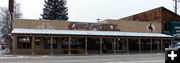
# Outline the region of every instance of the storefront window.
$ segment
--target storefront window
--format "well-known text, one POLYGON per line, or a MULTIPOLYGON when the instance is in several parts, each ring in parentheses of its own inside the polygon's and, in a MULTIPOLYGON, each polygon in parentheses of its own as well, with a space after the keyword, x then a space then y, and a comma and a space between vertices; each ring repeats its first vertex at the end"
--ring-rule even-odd
POLYGON ((75 37, 70 39, 71 41, 71 48, 78 49, 84 49, 85 47, 85 38, 79 38, 75 37))
POLYGON ((161 40, 156 39, 152 41, 152 50, 161 50, 161 40))
POLYGON ((45 37, 44 40, 44 49, 50 49, 51 47, 51 38, 49 37, 45 37))
POLYGON ((62 37, 61 43, 62 41, 61 46, 62 44, 62 48, 67 49, 68 49, 68 37, 62 37))
POLYGON ((121 50, 125 50, 122 48, 124 48, 126 44, 124 43, 126 43, 126 39, 121 39, 119 38, 115 40, 117 41, 116 44, 116 50, 120 51, 121 50))
POLYGON ((58 42, 58 38, 56 37, 54 37, 53 40, 53 49, 57 49, 58 42))
POLYGON ((98 38, 88 38, 88 47, 87 45, 88 49, 89 50, 99 50, 100 48, 100 39, 98 38))
POLYGON ((40 46, 43 46, 42 41, 43 43, 42 37, 35 37, 34 43, 35 41, 34 46, 35 44, 34 49, 44 49, 44 48, 40 46))
POLYGON ((139 50, 139 42, 138 41, 140 40, 136 39, 129 39, 129 50, 134 51, 139 50))
POLYGON ((18 37, 17 38, 17 48, 20 49, 31 49, 31 46, 32 38, 30 37, 25 36, 27 37, 20 37, 22 36, 18 37))
POLYGON ((151 49, 150 46, 150 39, 142 39, 141 42, 141 50, 150 50, 151 49))
POLYGON ((115 39, 107 38, 103 38, 102 49, 104 54, 105 53, 110 53, 114 50, 112 50, 112 47, 114 40, 115 39))

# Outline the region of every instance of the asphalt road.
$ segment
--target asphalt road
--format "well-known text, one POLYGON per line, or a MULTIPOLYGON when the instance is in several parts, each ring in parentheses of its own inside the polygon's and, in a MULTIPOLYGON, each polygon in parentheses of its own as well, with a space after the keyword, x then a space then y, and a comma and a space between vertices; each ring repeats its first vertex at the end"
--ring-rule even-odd
POLYGON ((31 57, 33 56, 29 57, 28 56, 24 57, 26 56, 10 57, 0 57, 0 63, 165 63, 165 57, 163 53, 159 54, 156 53, 152 54, 125 54, 121 55, 123 54, 113 55, 96 55, 80 56, 69 56, 59 55, 53 56, 49 56, 31 57))

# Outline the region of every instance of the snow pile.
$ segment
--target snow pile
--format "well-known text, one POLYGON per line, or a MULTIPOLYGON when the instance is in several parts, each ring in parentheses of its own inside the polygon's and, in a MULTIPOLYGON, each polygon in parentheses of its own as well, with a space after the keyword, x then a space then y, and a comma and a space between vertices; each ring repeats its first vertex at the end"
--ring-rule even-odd
MULTIPOLYGON (((0 56, 10 56, 8 55, 2 53, 9 53, 11 51, 7 48, 3 50, 0 49, 0 56)), ((13 55, 9 55, 11 56, 13 55)))

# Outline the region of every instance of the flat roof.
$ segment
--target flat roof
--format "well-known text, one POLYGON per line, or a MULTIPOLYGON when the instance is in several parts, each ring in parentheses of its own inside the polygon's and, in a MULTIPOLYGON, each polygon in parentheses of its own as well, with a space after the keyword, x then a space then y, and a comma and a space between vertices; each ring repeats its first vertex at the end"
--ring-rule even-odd
POLYGON ((142 33, 130 32, 126 32, 112 31, 91 31, 77 30, 58 30, 44 29, 29 29, 15 28, 14 30, 13 28, 12 34, 53 34, 68 35, 88 35, 103 36, 126 36, 141 37, 171 37, 173 36, 157 33, 142 33))

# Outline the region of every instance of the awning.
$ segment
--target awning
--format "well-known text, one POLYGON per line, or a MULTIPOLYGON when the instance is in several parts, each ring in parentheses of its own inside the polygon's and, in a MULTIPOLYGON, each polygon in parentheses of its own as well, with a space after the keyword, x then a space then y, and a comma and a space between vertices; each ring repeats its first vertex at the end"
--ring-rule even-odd
POLYGON ((157 33, 142 33, 130 32, 126 32, 112 31, 86 31, 82 30, 84 31, 78 30, 57 30, 43 29, 28 29, 14 28, 12 32, 12 34, 53 34, 68 35, 90 35, 105 36, 132 36, 137 37, 135 36, 140 37, 171 37, 173 36, 157 33))

